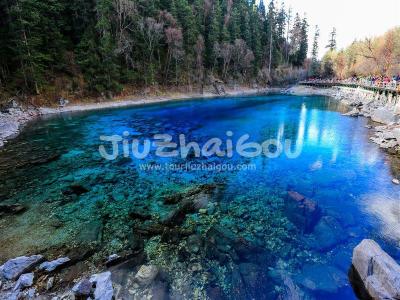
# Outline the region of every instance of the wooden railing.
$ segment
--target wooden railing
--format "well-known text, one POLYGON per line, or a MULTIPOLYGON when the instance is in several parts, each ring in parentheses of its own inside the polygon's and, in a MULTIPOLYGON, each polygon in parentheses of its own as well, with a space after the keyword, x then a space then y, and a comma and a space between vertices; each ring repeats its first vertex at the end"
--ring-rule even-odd
POLYGON ((360 87, 369 90, 380 92, 389 92, 393 93, 397 95, 400 94, 400 83, 396 81, 385 82, 381 81, 373 81, 366 79, 361 79, 359 80, 343 80, 339 81, 333 80, 313 80, 303 81, 298 84, 302 85, 320 87, 329 87, 340 86, 356 88, 360 87))

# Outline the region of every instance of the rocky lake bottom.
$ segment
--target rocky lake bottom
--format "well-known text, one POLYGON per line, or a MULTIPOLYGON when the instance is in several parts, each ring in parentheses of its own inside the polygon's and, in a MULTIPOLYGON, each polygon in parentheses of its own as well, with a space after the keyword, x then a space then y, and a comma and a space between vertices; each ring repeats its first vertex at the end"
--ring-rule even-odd
MULTIPOLYGON (((368 119, 342 116, 348 109, 329 97, 270 95, 232 98, 200 99, 134 107, 65 114, 29 123, 20 135, 0 150, 0 264, 16 256, 40 254, 52 259, 68 256, 72 262, 55 275, 54 293, 70 289, 79 278, 105 270, 111 271, 116 299, 287 299, 357 299, 349 275, 353 248, 364 238, 374 239, 399 262, 400 227, 398 218, 400 187, 392 184, 392 178, 399 175, 399 160, 386 154, 369 140, 368 119), (181 133, 189 140, 201 143, 216 137, 226 140, 226 132, 231 130, 234 143, 241 135, 250 134, 250 140, 261 143, 269 139, 291 140, 291 147, 301 151, 299 156, 291 159, 283 154, 276 158, 262 156, 247 158, 236 155, 232 157, 217 157, 159 158, 153 152, 143 160, 121 156, 114 160, 105 160, 99 155, 100 135, 122 135, 125 131, 129 132, 128 140, 150 138, 156 134, 170 134, 176 141, 181 133), (208 170, 204 169, 191 170, 154 168, 143 169, 143 165, 188 164, 222 165, 253 165, 251 169, 208 170), (157 276, 144 286, 136 284, 134 276, 143 264, 157 266, 157 276), (118 263, 106 264, 107 256, 118 254, 118 263)), ((34 282, 38 292, 46 292, 45 284, 47 277, 41 276, 34 282)))

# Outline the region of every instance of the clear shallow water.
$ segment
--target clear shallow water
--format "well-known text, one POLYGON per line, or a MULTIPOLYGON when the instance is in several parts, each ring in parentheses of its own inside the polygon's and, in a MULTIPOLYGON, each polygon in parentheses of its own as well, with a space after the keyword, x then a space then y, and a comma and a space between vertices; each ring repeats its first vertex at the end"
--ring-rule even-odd
MULTIPOLYGON (((239 299, 272 299, 296 294, 313 299, 355 299, 354 294, 347 277, 353 248, 364 238, 372 238, 399 261, 398 244, 400 233, 398 221, 400 188, 391 184, 391 159, 368 140, 367 119, 345 117, 340 114, 347 109, 324 97, 275 96, 198 100, 67 115, 31 123, 21 135, 0 151, 0 201, 7 203, 19 202, 30 207, 24 215, 0 218, 0 261, 28 253, 58 253, 74 244, 96 245, 96 254, 89 261, 96 266, 106 255, 127 250, 137 227, 162 219, 175 209, 177 205, 165 204, 165 198, 183 193, 205 184, 216 185, 218 192, 211 195, 208 214, 188 214, 180 228, 189 230, 200 239, 200 250, 181 256, 189 241, 185 234, 166 240, 158 235, 142 236, 146 260, 162 267, 168 277, 169 294, 192 298, 194 294, 218 299, 224 296, 239 299), (284 154, 274 160, 264 157, 250 158, 188 158, 191 163, 222 164, 253 164, 257 169, 220 171, 140 170, 142 164, 184 163, 188 161, 177 158, 162 159, 152 155, 143 161, 120 158, 115 161, 105 161, 99 156, 100 135, 121 134, 128 130, 132 137, 144 139, 159 133, 169 133, 177 139, 179 134, 185 134, 188 140, 203 143, 209 138, 218 137, 226 139, 226 131, 233 131, 233 140, 247 133, 252 141, 260 142, 273 138, 283 141, 289 139, 302 150, 299 157, 289 160, 284 154), (303 233, 287 210, 287 190, 293 190, 316 202, 321 210, 321 217, 308 233, 303 233), (225 240, 226 236, 244 240, 248 247, 243 251, 225 240), (145 211, 152 216, 152 221, 128 217, 131 211, 145 211), (84 186, 87 192, 76 196, 64 192, 72 185, 84 186), (207 241, 216 239, 228 244, 228 249, 210 248, 207 241)), ((129 298, 129 293, 122 288, 120 298, 129 298)), ((129 283, 120 281, 124 287, 129 283)))

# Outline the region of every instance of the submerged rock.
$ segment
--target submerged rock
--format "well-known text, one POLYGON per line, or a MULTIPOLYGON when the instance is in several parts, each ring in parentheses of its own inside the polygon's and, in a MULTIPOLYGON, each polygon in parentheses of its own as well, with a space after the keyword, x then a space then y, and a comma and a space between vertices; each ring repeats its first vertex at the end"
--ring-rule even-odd
POLYGON ((20 214, 26 211, 27 209, 26 207, 20 204, 16 203, 17 204, 12 204, 8 205, 4 204, 5 205, 0 205, 0 217, 4 215, 13 215, 20 214))
POLYGON ((312 243, 312 247, 317 250, 324 251, 329 250, 333 248, 337 245, 346 240, 347 234, 338 221, 334 218, 330 216, 324 216, 315 227, 313 234, 314 236, 314 242, 312 243))
POLYGON ((80 184, 71 184, 68 188, 62 191, 63 194, 67 196, 74 195, 75 195, 79 196, 88 192, 89 192, 89 189, 80 184))
POLYGON ((46 157, 43 157, 35 158, 27 163, 28 164, 24 164, 24 166, 29 164, 35 166, 36 166, 40 165, 45 164, 56 161, 57 160, 61 157, 61 154, 52 154, 46 157))
POLYGON ((187 214, 194 213, 202 209, 206 208, 208 203, 210 199, 210 195, 202 193, 194 197, 188 199, 183 201, 178 207, 178 208, 171 212, 162 222, 167 226, 172 226, 181 225, 186 217, 187 214))
POLYGON ((333 266, 319 265, 305 265, 302 270, 301 273, 296 276, 296 280, 299 284, 312 291, 316 291, 328 293, 334 293, 346 285, 348 281, 345 273, 333 266))
POLYGON ((67 263, 70 262, 70 258, 66 257, 62 257, 52 261, 48 261, 43 263, 39 266, 39 270, 42 270, 47 272, 51 272, 61 267, 67 263))
POLYGON ((150 265, 142 265, 135 276, 135 281, 142 286, 146 286, 151 284, 157 276, 159 271, 157 267, 158 266, 150 265))
POLYGON ((114 292, 111 277, 111 272, 106 272, 97 274, 91 276, 90 281, 90 282, 96 286, 94 292, 94 294, 95 300, 112 300, 114 295, 114 292))
POLYGON ((400 267, 395 260, 386 253, 380 247, 374 240, 364 239, 361 243, 354 248, 352 262, 354 268, 358 274, 370 296, 375 299, 400 299, 400 267))
POLYGON ((175 209, 162 220, 162 223, 167 226, 174 226, 181 225, 186 217, 187 214, 198 212, 201 209, 206 209, 211 199, 211 196, 217 187, 213 185, 202 185, 182 194, 180 197, 185 200, 180 201, 177 208, 175 209))
POLYGON ((319 220, 321 216, 321 211, 316 202, 312 200, 308 199, 304 196, 294 191, 288 191, 285 203, 285 210, 286 214, 290 221, 294 223, 302 232, 306 233, 310 233, 319 220))
POLYGON ((186 247, 189 253, 191 253, 195 254, 199 252, 201 247, 202 247, 202 240, 200 236, 196 235, 192 235, 188 237, 186 241, 186 247))
POLYGON ((129 212, 129 216, 131 219, 143 221, 149 220, 153 217, 143 208, 139 207, 135 207, 129 212))
POLYGON ((236 262, 257 262, 258 258, 263 252, 263 248, 260 247, 253 242, 249 240, 237 235, 227 228, 220 226, 214 226, 206 233, 205 246, 206 254, 209 259, 214 259, 218 261, 222 264, 226 263, 229 259, 229 257, 236 262))
POLYGON ((187 229, 176 227, 174 228, 164 228, 164 230, 161 236, 161 242, 176 244, 179 244, 180 241, 187 236, 191 235, 194 231, 191 229, 187 229))
POLYGON ((173 205, 177 204, 183 200, 183 195, 179 193, 175 194, 164 196, 163 203, 166 205, 173 205))
POLYGON ((76 238, 76 241, 82 244, 88 244, 86 243, 96 242, 100 240, 102 235, 103 227, 103 223, 99 220, 92 220, 84 225, 81 230, 78 234, 76 238))
POLYGON ((41 262, 43 261, 43 256, 41 255, 32 255, 34 256, 26 257, 28 256, 23 256, 12 259, 8 261, 0 267, 0 275, 6 279, 9 280, 14 280, 18 278, 21 274, 28 272, 41 262))

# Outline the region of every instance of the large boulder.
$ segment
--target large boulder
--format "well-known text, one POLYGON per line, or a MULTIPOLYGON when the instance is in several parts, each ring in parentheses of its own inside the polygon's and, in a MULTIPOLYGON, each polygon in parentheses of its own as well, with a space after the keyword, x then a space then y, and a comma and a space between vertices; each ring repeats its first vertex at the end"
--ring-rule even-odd
POLYGON ((23 256, 12 259, 8 261, 0 267, 0 277, 3 277, 8 280, 14 280, 18 278, 21 274, 26 273, 33 269, 38 264, 43 261, 43 256, 41 255, 32 255, 34 256, 26 257, 28 256, 23 256))
POLYGON ((73 286, 72 291, 73 292, 75 296, 81 297, 84 296, 88 297, 92 292, 93 288, 93 283, 89 280, 85 278, 81 280, 73 286))
POLYGON ((397 122, 399 120, 399 116, 397 115, 392 111, 386 108, 382 107, 381 107, 372 112, 371 117, 372 120, 379 123, 388 124, 397 122))
POLYGON ((33 273, 26 273, 28 274, 23 274, 20 276, 13 289, 13 291, 18 291, 25 288, 30 287, 33 285, 34 275, 33 273))
POLYGON ((400 144, 400 127, 396 127, 398 128, 394 128, 392 131, 393 134, 396 139, 398 144, 400 144))
POLYGON ((69 262, 70 262, 70 259, 67 257, 63 257, 56 259, 57 260, 42 262, 44 263, 40 264, 39 269, 40 270, 47 272, 51 272, 64 266, 69 262))
POLYGON ((369 294, 373 299, 400 299, 400 267, 395 260, 382 250, 380 246, 375 241, 367 239, 364 239, 361 243, 354 248, 353 252, 352 263, 354 268, 357 272, 364 285, 365 288, 369 294))
POLYGON ((91 276, 90 281, 95 287, 94 296, 96 300, 112 300, 114 296, 114 292, 111 277, 111 272, 107 272, 96 274, 91 276))
POLYGON ((310 233, 319 220, 321 216, 321 210, 316 202, 294 191, 288 191, 285 203, 285 210, 286 214, 290 221, 296 225, 302 232, 306 233, 310 233))

